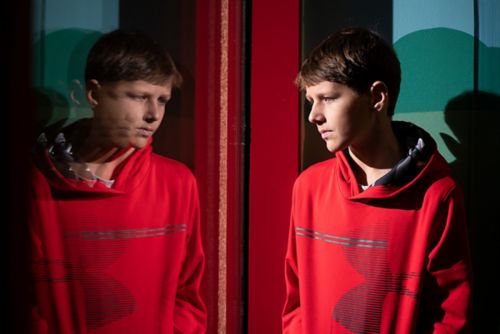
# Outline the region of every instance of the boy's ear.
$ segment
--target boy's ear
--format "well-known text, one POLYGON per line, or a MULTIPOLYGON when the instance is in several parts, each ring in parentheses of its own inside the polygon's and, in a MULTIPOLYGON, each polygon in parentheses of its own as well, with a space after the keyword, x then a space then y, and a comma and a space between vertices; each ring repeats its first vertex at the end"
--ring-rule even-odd
POLYGON ((98 105, 98 101, 96 97, 97 93, 97 90, 101 87, 98 81, 94 79, 92 79, 87 82, 86 87, 86 97, 89 104, 92 108, 96 107, 98 105))
POLYGON ((85 98, 84 93, 85 95, 85 91, 82 84, 81 84, 80 80, 76 79, 72 79, 69 85, 69 95, 70 99, 75 105, 80 106, 81 106, 85 98))
POLYGON ((374 109, 380 112, 388 107, 389 103, 388 89, 386 85, 381 81, 375 81, 372 85, 370 89, 371 96, 372 100, 372 105, 374 109))

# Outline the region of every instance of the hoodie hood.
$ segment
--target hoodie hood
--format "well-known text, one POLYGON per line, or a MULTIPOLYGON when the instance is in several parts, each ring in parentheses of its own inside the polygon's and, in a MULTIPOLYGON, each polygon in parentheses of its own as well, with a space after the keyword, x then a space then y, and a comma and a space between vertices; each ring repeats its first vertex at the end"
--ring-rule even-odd
POLYGON ((386 175, 375 181, 373 185, 364 191, 360 191, 360 186, 352 170, 350 163, 351 159, 347 150, 336 153, 338 163, 337 180, 341 191, 344 196, 353 200, 379 199, 393 197, 422 183, 431 183, 438 179, 450 174, 450 169, 447 163, 437 150, 437 145, 431 136, 423 129, 411 123, 400 121, 392 121, 393 130, 401 146, 407 149, 407 155, 400 160, 386 175))
POLYGON ((68 163, 74 162, 75 158, 73 154, 73 138, 79 138, 75 134, 79 133, 79 136, 87 130, 89 120, 85 119, 77 122, 69 126, 58 131, 53 131, 50 129, 40 135, 37 142, 34 154, 34 161, 37 168, 47 179, 51 188, 57 191, 66 193, 70 192, 74 196, 109 196, 122 195, 131 191, 143 180, 150 168, 150 163, 152 151, 152 139, 150 139, 147 145, 143 148, 135 151, 119 165, 115 169, 113 180, 108 180, 100 179, 93 174, 84 175, 75 173, 68 163))

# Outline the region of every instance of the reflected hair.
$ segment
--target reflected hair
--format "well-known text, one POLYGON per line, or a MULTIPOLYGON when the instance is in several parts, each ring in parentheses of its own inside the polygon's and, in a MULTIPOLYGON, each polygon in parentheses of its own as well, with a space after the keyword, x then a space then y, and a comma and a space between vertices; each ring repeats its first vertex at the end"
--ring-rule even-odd
POLYGON ((143 80, 153 84, 162 85, 170 80, 173 87, 179 87, 182 83, 182 77, 167 50, 156 42, 140 32, 129 32, 117 29, 100 37, 91 49, 87 58, 85 73, 85 78, 86 82, 93 79, 103 83, 122 81, 130 81, 143 80))
POLYGON ((376 33, 364 28, 353 27, 341 30, 331 35, 312 50, 303 62, 296 79, 296 83, 300 89, 305 89, 310 86, 316 85, 323 81, 328 81, 346 85, 360 94, 368 92, 374 81, 383 81, 388 89, 389 100, 388 115, 393 116, 400 88, 401 78, 400 62, 392 46, 386 42, 376 33))

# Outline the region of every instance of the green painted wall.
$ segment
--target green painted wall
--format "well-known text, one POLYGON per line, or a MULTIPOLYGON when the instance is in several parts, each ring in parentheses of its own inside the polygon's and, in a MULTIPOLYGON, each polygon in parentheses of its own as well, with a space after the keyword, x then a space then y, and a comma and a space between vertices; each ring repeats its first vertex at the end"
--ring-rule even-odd
POLYGON ((480 41, 475 45, 474 37, 464 32, 447 28, 434 28, 413 32, 399 39, 394 45, 402 64, 403 78, 395 118, 414 122, 422 126, 430 132, 436 140, 441 151, 448 161, 454 161, 455 157, 443 140, 443 134, 451 137, 458 141, 460 140, 447 123, 444 115, 450 102, 464 94, 470 94, 476 91, 500 96, 500 47, 489 47, 480 41))
MULTIPOLYGON (((500 95, 500 2, 493 0, 478 1, 475 14, 473 0, 443 0, 439 1, 427 0, 394 0, 394 46, 401 60, 403 76, 400 95, 396 111, 395 119, 406 120, 419 124, 428 130, 436 140, 440 150, 449 162, 455 161, 456 157, 450 147, 462 142, 469 142, 472 132, 460 132, 461 138, 457 138, 457 130, 450 127, 444 114, 451 113, 450 105, 455 101, 454 109, 457 101, 469 96, 486 93, 493 97, 500 95)), ((496 112, 494 98, 489 100, 494 105, 488 106, 482 105, 483 112, 496 112)), ((469 103, 468 107, 472 113, 475 107, 469 103)), ((494 140, 491 145, 497 145, 494 140)))
POLYGON ((499 305, 498 280, 496 268, 500 262, 500 212, 497 208, 500 197, 496 193, 499 184, 498 173, 500 162, 500 71, 500 0, 394 0, 394 45, 402 63, 403 81, 395 118, 416 123, 427 129, 436 140, 440 151, 449 162, 453 173, 464 193, 474 273, 474 292, 472 333, 500 333, 499 305))

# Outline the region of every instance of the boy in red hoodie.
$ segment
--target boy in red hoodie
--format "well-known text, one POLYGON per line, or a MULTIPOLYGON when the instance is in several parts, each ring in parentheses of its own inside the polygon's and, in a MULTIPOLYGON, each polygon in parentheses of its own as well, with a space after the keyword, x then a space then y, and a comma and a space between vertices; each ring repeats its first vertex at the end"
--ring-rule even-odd
POLYGON ((91 49, 85 69, 86 96, 94 114, 94 118, 80 121, 54 133, 46 132, 39 139, 33 174, 32 207, 30 225, 32 241, 32 263, 35 285, 32 328, 34 333, 66 334, 103 333, 204 333, 206 328, 206 311, 199 292, 204 266, 204 256, 201 243, 197 185, 188 167, 152 152, 152 136, 160 125, 173 88, 179 86, 182 79, 167 51, 144 35, 117 30, 102 36, 91 49))
POLYGON ((332 159, 313 165, 301 174, 294 185, 290 232, 286 261, 287 297, 283 313, 283 332, 288 333, 461 333, 468 330, 471 294, 471 270, 462 196, 444 158, 438 152, 434 140, 422 129, 410 123, 392 121, 401 81, 400 63, 393 49, 374 32, 360 28, 348 28, 335 33, 315 48, 302 64, 297 81, 312 106, 308 121, 315 124, 329 151, 335 154, 332 159))

